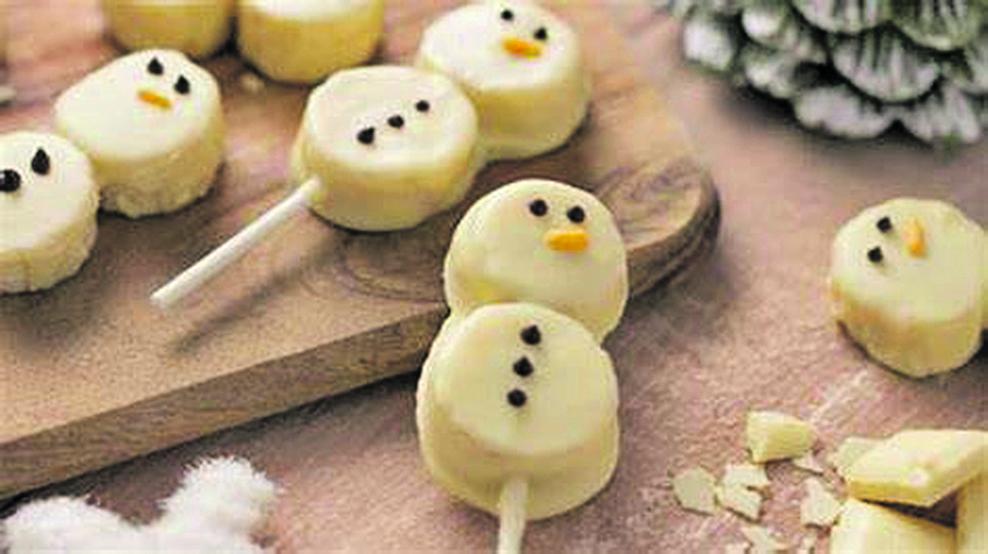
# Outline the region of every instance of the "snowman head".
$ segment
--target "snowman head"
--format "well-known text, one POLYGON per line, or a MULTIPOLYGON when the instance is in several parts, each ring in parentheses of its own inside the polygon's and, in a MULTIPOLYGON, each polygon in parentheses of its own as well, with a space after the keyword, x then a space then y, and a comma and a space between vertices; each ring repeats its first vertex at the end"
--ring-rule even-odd
POLYGON ((446 261, 445 278, 448 299, 454 311, 471 309, 478 305, 500 302, 521 301, 543 304, 578 320, 600 339, 616 326, 623 311, 628 292, 626 255, 623 242, 612 215, 604 205, 591 194, 563 183, 538 179, 527 179, 504 186, 481 199, 469 210, 455 231, 446 261))
POLYGON ((201 138, 221 112, 219 87, 211 75, 179 52, 168 50, 145 50, 117 59, 89 75, 62 94, 55 105, 56 119, 60 132, 79 145, 94 159, 130 160, 151 158, 171 153, 201 138))
POLYGON ((464 6, 447 14, 431 27, 423 43, 426 56, 440 64, 439 69, 481 90, 504 88, 542 87, 547 83, 566 80, 582 64, 578 37, 572 29, 555 15, 533 3, 516 1, 487 1, 464 6))
POLYGON ((614 425, 618 401, 617 385, 610 358, 598 345, 594 337, 578 322, 544 307, 532 304, 513 303, 482 307, 449 328, 440 348, 434 347, 429 363, 435 400, 455 427, 465 432, 487 448, 504 456, 540 456, 560 453, 580 447, 614 425))
POLYGON ((57 240, 74 225, 94 216, 98 202, 98 191, 93 179, 90 164, 86 156, 66 140, 54 135, 30 132, 18 132, 0 136, 0 255, 44 247, 46 243, 57 240))

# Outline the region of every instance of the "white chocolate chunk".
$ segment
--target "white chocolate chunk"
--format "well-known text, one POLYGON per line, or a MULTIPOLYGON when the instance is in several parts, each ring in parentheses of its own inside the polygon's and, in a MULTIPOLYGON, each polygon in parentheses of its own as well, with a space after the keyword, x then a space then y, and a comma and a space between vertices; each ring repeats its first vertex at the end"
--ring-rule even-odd
POLYGON ((964 486, 959 493, 957 517, 957 554, 983 554, 988 552, 988 468, 980 476, 964 486))
POLYGON ((428 27, 424 34, 417 57, 417 66, 445 74, 460 84, 476 105, 479 114, 482 138, 490 156, 495 159, 529 157, 554 149, 567 141, 586 116, 590 97, 590 88, 577 35, 564 21, 533 3, 508 1, 472 3, 447 13, 428 27))
POLYGON ((715 478, 703 468, 690 468, 679 473, 673 477, 672 483, 674 495, 681 506, 685 509, 707 514, 715 514, 715 478))
POLYGON ((841 503, 827 490, 819 479, 810 478, 805 481, 807 495, 801 503, 800 510, 801 516, 800 520, 803 525, 811 525, 823 527, 829 527, 836 521, 841 509, 841 503))
POLYGON ((618 453, 617 384, 610 359, 586 329, 570 318, 534 304, 514 303, 483 306, 465 317, 449 319, 430 349, 418 386, 416 415, 422 452, 429 473, 446 491, 481 509, 497 515, 500 492, 509 480, 522 479, 528 483, 526 513, 528 520, 544 518, 575 508, 604 488, 614 471, 618 453))
POLYGON ((101 0, 108 29, 116 41, 130 50, 157 48, 178 50, 194 58, 208 57, 217 51, 229 38, 232 28, 234 0, 101 0))
POLYGON ((778 540, 775 535, 771 530, 761 526, 751 525, 747 525, 741 527, 741 533, 752 543, 752 554, 767 554, 782 551, 789 547, 788 545, 778 540))
POLYGON ((93 178, 91 166, 85 155, 67 141, 54 135, 30 132, 17 132, 0 136, 0 294, 45 289, 74 274, 88 257, 96 236, 96 214, 99 203, 98 190, 93 178))
POLYGON ((716 498, 718 503, 722 506, 753 521, 759 520, 762 499, 759 493, 739 485, 734 484, 732 485, 724 485, 716 488, 716 498))
POLYGON ((846 476, 846 472, 853 464, 859 458, 875 446, 881 442, 881 440, 851 436, 845 439, 834 453, 829 456, 828 461, 835 470, 842 478, 846 476))
POLYGON ((865 554, 902 552, 932 554, 936 553, 949 554, 955 552, 955 543, 953 530, 929 521, 906 515, 886 507, 869 504, 852 498, 847 501, 842 509, 839 522, 831 531, 830 550, 831 554, 865 554))
POLYGON ((946 430, 910 430, 901 432, 876 446, 860 457, 846 472, 845 478, 849 494, 859 499, 901 503, 925 507, 931 506, 981 473, 988 467, 988 433, 980 431, 946 430))
POLYGON ((318 214, 343 227, 372 231, 408 228, 460 201, 484 162, 479 148, 476 113, 469 101, 450 80, 440 75, 399 66, 377 66, 342 71, 334 75, 310 95, 294 147, 292 164, 295 178, 300 183, 314 177, 321 181, 323 189, 311 206, 318 214))
POLYGON ((724 486, 735 485, 748 488, 763 489, 771 484, 765 472, 764 466, 747 463, 742 463, 738 464, 727 464, 721 482, 724 486))
POLYGON ((89 75, 63 93, 55 104, 55 121, 58 132, 74 143, 90 157, 102 196, 103 208, 133 217, 169 212, 182 208, 208 192, 223 159, 224 147, 224 124, 218 83, 209 73, 177 51, 149 50, 119 58, 89 75))
POLYGON ((910 376, 921 377, 954 369, 964 364, 978 351, 985 322, 984 308, 988 270, 984 230, 955 207, 940 201, 900 198, 866 209, 842 227, 833 243, 830 278, 834 317, 842 323, 850 336, 864 347, 872 357, 893 369, 910 376))
POLYGON ((628 296, 627 265, 624 244, 613 217, 606 207, 592 195, 577 188, 553 181, 530 179, 506 185, 490 193, 473 205, 457 226, 445 261, 444 278, 446 297, 454 314, 464 314, 484 304, 517 301, 538 303, 577 319, 601 341, 619 322, 628 296))
POLYGON ((339 70, 364 63, 373 55, 383 32, 384 0, 241 0, 238 4, 238 46, 243 56, 271 79, 295 83, 314 83, 339 70))
POLYGON ((820 474, 824 473, 825 469, 818 461, 815 457, 812 452, 808 452, 792 460, 793 465, 801 469, 814 473, 820 474))
POLYGON ((766 461, 798 457, 808 452, 815 441, 815 431, 810 425, 794 417, 777 412, 767 411, 750 411, 747 416, 746 431, 747 445, 754 463, 761 463, 766 461))

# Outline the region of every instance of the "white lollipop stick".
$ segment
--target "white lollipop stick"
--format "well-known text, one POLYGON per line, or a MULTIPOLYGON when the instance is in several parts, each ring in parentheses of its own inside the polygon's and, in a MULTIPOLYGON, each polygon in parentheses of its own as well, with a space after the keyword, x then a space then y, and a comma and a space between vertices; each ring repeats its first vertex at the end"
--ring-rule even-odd
POLYGON ((527 519, 526 512, 526 507, 528 495, 528 484, 526 480, 514 476, 506 482, 502 488, 498 506, 500 523, 497 548, 497 554, 520 554, 527 519))
POLYGON ((226 242, 152 294, 151 301, 158 308, 167 309, 214 277, 230 264, 236 261, 277 229, 295 216, 308 208, 309 202, 321 185, 317 178, 312 178, 297 188, 291 195, 269 210, 226 242))

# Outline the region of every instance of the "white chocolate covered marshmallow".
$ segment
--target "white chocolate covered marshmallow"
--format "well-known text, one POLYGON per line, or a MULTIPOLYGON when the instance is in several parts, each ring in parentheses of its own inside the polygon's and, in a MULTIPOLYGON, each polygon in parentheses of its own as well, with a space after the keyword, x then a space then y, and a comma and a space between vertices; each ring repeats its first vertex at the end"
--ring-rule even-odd
POLYGON ((466 96, 448 79, 440 75, 406 67, 377 66, 343 71, 334 75, 310 95, 293 152, 293 168, 296 180, 301 183, 315 177, 323 184, 310 206, 320 215, 344 227, 375 231, 408 228, 460 201, 483 162, 478 143, 477 115, 466 96))
POLYGON ((474 506, 504 518, 504 503, 510 503, 515 483, 521 483, 524 519, 540 519, 566 511, 585 503, 608 483, 618 458, 618 386, 609 355, 598 346, 595 338, 578 322, 539 305, 516 303, 481 307, 464 318, 449 321, 433 345, 419 381, 416 414, 421 448, 429 473, 448 492, 474 506))
POLYGON ((566 23, 548 11, 528 2, 489 1, 465 5, 446 14, 426 29, 418 54, 417 65, 447 75, 462 86, 476 106, 480 119, 482 139, 492 159, 529 157, 560 147, 573 134, 586 116, 590 97, 590 88, 577 35, 566 23))
POLYGON ((66 140, 53 135, 29 132, 19 132, 0 136, 0 294, 45 289, 76 273, 89 254, 95 239, 97 226, 96 215, 99 204, 98 190, 93 178, 89 161, 83 153, 66 140))
POLYGON ((373 55, 383 31, 384 0, 241 0, 238 5, 238 43, 241 53, 264 73, 275 80, 297 83, 314 83, 338 70, 364 63, 373 55))
POLYGON ((454 316, 462 315, 482 305, 503 302, 530 302, 544 305, 578 320, 600 341, 619 324, 628 296, 628 279, 625 247, 612 214, 596 197, 575 187, 549 180, 527 179, 506 185, 488 194, 472 206, 456 228, 445 262, 444 275, 446 297, 454 316))
POLYGON ((149 50, 119 58, 89 75, 63 93, 55 104, 55 118, 58 132, 79 146, 90 158, 102 193, 103 208, 133 217, 169 212, 182 208, 202 196, 208 191, 223 160, 224 144, 224 127, 219 88, 215 79, 206 71, 177 51, 149 50))
POLYGON ((216 52, 230 38, 234 12, 234 0, 103 0, 102 4, 108 28, 115 40, 129 50, 157 48, 178 50, 194 58, 205 58, 216 52))
POLYGON ((988 274, 985 231, 953 206, 940 201, 900 198, 867 209, 840 228, 833 244, 830 283, 835 318, 843 323, 849 335, 877 360, 906 375, 921 377, 954 369, 966 363, 978 350, 985 321, 985 296, 988 274))

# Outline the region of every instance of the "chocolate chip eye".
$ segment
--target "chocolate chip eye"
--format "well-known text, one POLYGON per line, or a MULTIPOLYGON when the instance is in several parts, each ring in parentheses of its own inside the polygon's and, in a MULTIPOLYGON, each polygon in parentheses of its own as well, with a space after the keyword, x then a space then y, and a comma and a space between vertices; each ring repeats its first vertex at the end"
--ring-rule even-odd
POLYGON ((16 170, 10 169, 5 169, 0 172, 0 192, 12 193, 18 190, 21 184, 21 176, 16 170))
POLYGON ((518 408, 522 407, 527 401, 527 396, 523 390, 517 389, 512 389, 506 396, 508 403, 512 406, 518 408))
POLYGON ((505 21, 509 21, 509 22, 514 20, 514 14, 512 10, 508 9, 503 9, 500 14, 500 18, 505 21))
POLYGON ((544 200, 540 199, 536 199, 529 204, 529 209, 532 214, 538 217, 541 217, 547 214, 548 210, 548 204, 544 200))
POLYGON ((541 333, 539 329, 535 324, 522 329, 520 336, 524 343, 531 345, 538 345, 541 341, 541 333))
POLYGON ((878 220, 876 224, 877 227, 880 232, 885 233, 891 230, 893 226, 891 221, 889 217, 885 216, 878 220))
POLYGON ((875 247, 868 250, 867 255, 868 259, 873 263, 878 263, 882 262, 883 258, 883 254, 880 247, 875 247))
POLYGON ((431 108, 430 103, 426 100, 419 100, 415 105, 415 109, 419 112, 424 113, 428 112, 431 108))
POLYGON ((584 209, 579 206, 574 206, 567 211, 567 216, 570 221, 574 223, 582 223, 585 219, 586 215, 584 209))
POLYGON ((50 158, 46 151, 42 148, 38 148, 31 161, 31 167, 34 172, 39 175, 46 175, 49 173, 51 166, 50 158))
POLYGON ((189 94, 191 87, 190 83, 186 77, 181 74, 174 85, 174 90, 178 93, 184 95, 189 94))
POLYGON ((536 30, 534 34, 534 38, 540 41, 544 42, 548 40, 548 32, 545 27, 541 27, 536 30))
POLYGON ((375 139, 376 132, 374 127, 365 128, 358 132, 357 136, 357 140, 361 143, 367 145, 372 145, 375 139))
POLYGON ((389 117, 387 121, 390 126, 396 129, 401 129, 405 125, 405 121, 403 117, 399 115, 396 115, 389 117))
POLYGON ((531 375, 534 371, 534 367, 530 360, 526 357, 522 357, 513 364, 513 369, 514 373, 521 377, 527 377, 531 375))
POLYGON ((164 69, 163 65, 157 57, 153 57, 147 66, 147 70, 150 74, 158 76, 162 75, 164 73, 164 69))

